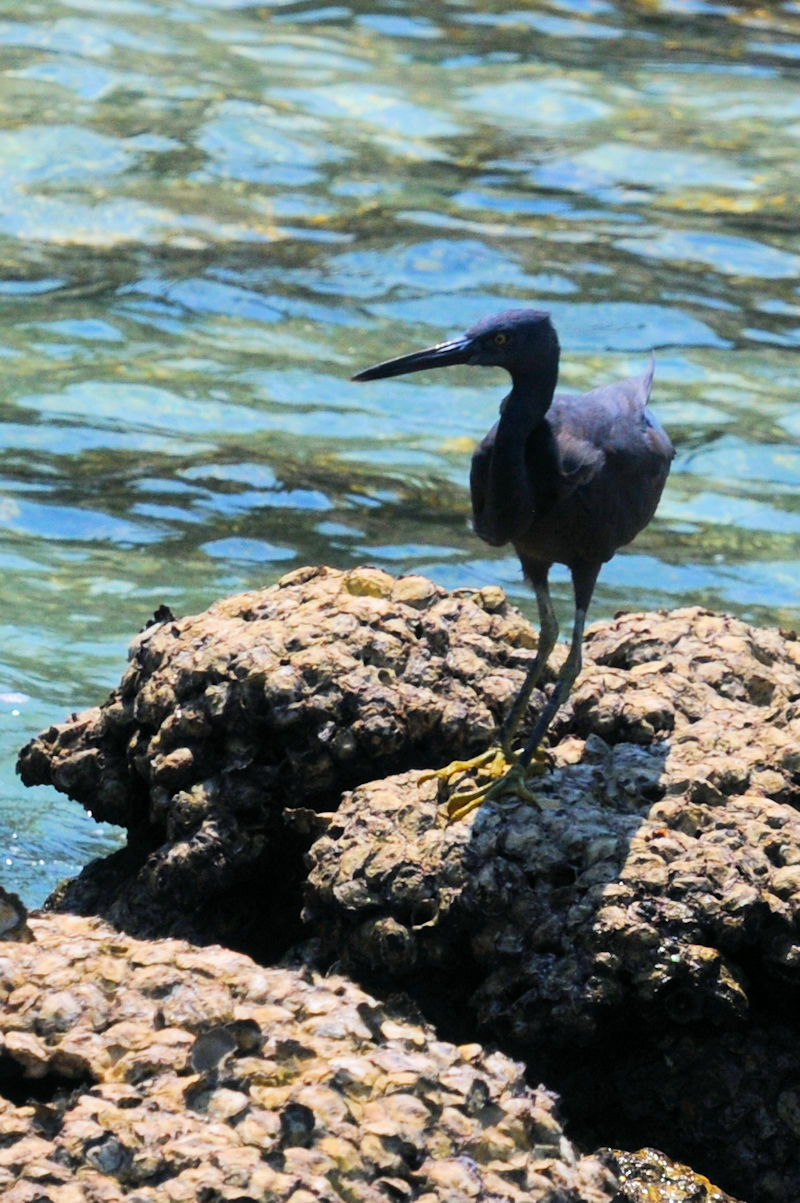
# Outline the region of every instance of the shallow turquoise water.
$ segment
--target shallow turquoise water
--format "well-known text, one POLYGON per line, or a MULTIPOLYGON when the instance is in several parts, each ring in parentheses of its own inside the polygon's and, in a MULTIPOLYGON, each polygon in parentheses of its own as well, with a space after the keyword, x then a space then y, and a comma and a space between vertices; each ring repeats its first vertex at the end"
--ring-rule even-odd
MULTIPOLYGON (((795 172, 800 141, 800 5, 615 0, 414 4, 404 0, 324 6, 301 2, 44 0, 28 7, 0 6, 0 482, 0 842, 5 884, 36 904, 64 876, 120 838, 47 789, 23 790, 12 771, 17 748, 42 727, 99 700, 120 677, 130 636, 163 601, 179 613, 199 610, 223 593, 268 583, 301 562, 377 563, 395 571, 421 570, 451 587, 498 581, 533 614, 514 556, 484 548, 468 530, 466 483, 471 445, 492 423, 505 382, 500 374, 462 369, 354 386, 349 374, 379 358, 436 340, 503 306, 532 303, 551 309, 563 343, 562 382, 579 389, 643 368, 652 347, 658 357, 654 404, 680 452, 655 523, 603 571, 592 613, 598 617, 621 607, 700 603, 788 627, 800 619, 800 411, 796 405, 800 312, 795 172)), ((555 591, 566 618, 570 587, 561 573, 555 591)))

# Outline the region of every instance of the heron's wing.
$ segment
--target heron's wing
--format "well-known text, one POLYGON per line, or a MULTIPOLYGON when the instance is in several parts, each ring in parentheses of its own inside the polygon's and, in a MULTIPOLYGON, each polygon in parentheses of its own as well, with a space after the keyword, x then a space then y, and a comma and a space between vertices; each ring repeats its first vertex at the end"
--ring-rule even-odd
POLYGON ((671 444, 657 421, 647 408, 652 384, 655 360, 651 359, 648 369, 641 375, 602 386, 580 396, 557 395, 547 416, 553 426, 562 460, 565 479, 583 483, 601 469, 607 457, 633 457, 640 461, 646 443, 652 443, 654 451, 672 458, 671 444))
POLYGON ((470 486, 474 529, 483 540, 493 546, 501 546, 513 540, 532 520, 542 518, 583 485, 591 481, 601 470, 605 461, 604 451, 593 444, 588 432, 574 429, 566 409, 553 422, 546 420, 528 439, 520 466, 526 477, 530 508, 527 513, 519 513, 511 503, 514 491, 514 481, 509 478, 501 500, 510 504, 500 504, 498 497, 491 501, 489 483, 497 424, 486 434, 473 453, 470 475, 470 486))
POLYGON ((573 492, 578 486, 588 483, 601 471, 605 463, 606 457, 604 449, 580 432, 563 427, 556 433, 556 441, 559 463, 559 484, 557 500, 573 492))
POLYGON ((495 547, 511 541, 521 546, 520 539, 543 519, 549 521, 547 541, 536 543, 543 558, 559 559, 569 551, 567 534, 584 530, 589 551, 594 545, 599 561, 609 558, 615 548, 630 540, 652 515, 674 455, 670 441, 647 406, 653 375, 653 363, 642 376, 607 385, 580 396, 556 395, 544 420, 528 437, 518 471, 497 482, 492 475, 492 459, 498 427, 493 427, 474 451, 470 478, 474 527, 479 536, 495 547), (617 516, 602 548, 594 515, 601 512, 617 516), (559 522, 567 533, 561 539, 559 522))
POLYGON ((579 397, 558 397, 551 408, 559 452, 562 460, 565 506, 569 513, 570 547, 581 547, 584 557, 594 554, 603 562, 629 541, 651 520, 662 491, 674 453, 671 442, 647 405, 652 379, 652 364, 644 375, 605 386, 579 397))

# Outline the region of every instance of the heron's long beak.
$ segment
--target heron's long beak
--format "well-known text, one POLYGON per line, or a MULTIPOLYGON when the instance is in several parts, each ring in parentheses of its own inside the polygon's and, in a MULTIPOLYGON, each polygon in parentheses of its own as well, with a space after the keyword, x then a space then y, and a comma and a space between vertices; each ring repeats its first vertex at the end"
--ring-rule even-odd
POLYGON ((365 381, 415 372, 427 369, 465 363, 469 362, 473 347, 473 340, 464 336, 415 352, 379 363, 352 376, 352 381, 365 381))

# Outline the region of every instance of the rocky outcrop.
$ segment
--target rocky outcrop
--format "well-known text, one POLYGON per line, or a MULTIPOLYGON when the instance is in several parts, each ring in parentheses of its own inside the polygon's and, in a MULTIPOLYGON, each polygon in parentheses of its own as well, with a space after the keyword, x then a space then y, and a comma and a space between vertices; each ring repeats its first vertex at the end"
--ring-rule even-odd
POLYGON ((659 1143, 658 1132, 670 1131, 672 1148, 754 1199, 787 1199, 800 1179, 796 1083, 800 1077, 796 1021, 800 991, 800 816, 790 802, 798 797, 800 730, 800 657, 797 642, 693 609, 664 617, 624 615, 590 634, 591 661, 552 749, 553 770, 533 784, 540 809, 516 799, 488 804, 463 824, 442 825, 443 788, 413 772, 361 786, 346 797, 327 831, 311 848, 306 916, 319 941, 340 966, 379 987, 403 983, 448 1030, 462 1032, 464 1017, 525 1059, 530 1071, 564 1093, 568 1116, 590 1145, 610 1137, 627 1146, 659 1143), (602 1122, 598 1123, 598 1089, 603 1092, 602 1122))
POLYGON ((335 809, 343 789, 405 767, 439 764, 441 758, 483 748, 521 678, 536 638, 530 626, 496 588, 454 595, 420 577, 395 578, 373 568, 342 572, 321 568, 293 572, 272 588, 223 600, 200 615, 176 620, 165 610, 131 644, 129 669, 106 702, 42 733, 21 752, 18 768, 26 784, 52 784, 102 819, 128 828, 128 848, 66 887, 64 907, 102 914, 137 934, 174 934, 196 939, 217 939, 268 959, 296 938, 303 851, 313 828, 313 811, 335 809), (258 913, 241 903, 250 888, 260 893, 258 913))
POLYGON ((800 984, 800 816, 790 804, 800 772, 800 676, 798 644, 689 610, 657 623, 636 615, 620 617, 589 640, 594 659, 562 725, 562 739, 551 749, 553 768, 533 785, 540 807, 515 799, 491 803, 466 822, 447 825, 441 816, 444 787, 415 772, 366 784, 346 796, 327 831, 311 848, 306 918, 341 959, 400 978, 409 972, 452 979, 453 961, 472 963, 477 981, 471 1004, 480 1020, 505 1037, 533 1045, 546 1033, 563 1045, 591 1040, 620 1006, 650 1023, 654 1008, 664 1020, 739 1023, 770 977, 788 997, 800 984))
POLYGON ((321 976, 308 968, 261 968, 246 957, 218 947, 199 949, 177 940, 138 941, 97 920, 53 915, 31 920, 35 942, 0 947, 0 1193, 6 1203, 97 1203, 256 1199, 304 1203, 394 1203, 404 1200, 509 1203, 612 1203, 618 1192, 612 1161, 579 1156, 561 1129, 549 1091, 527 1088, 520 1065, 475 1043, 459 1048, 442 1040, 407 1008, 383 1004, 340 975, 321 976))
MULTIPOLYGON (((528 1079, 560 1090, 570 1133, 584 1148, 656 1146, 691 1163, 750 1203, 785 1203, 800 1178, 797 1011, 800 982, 800 819, 800 645, 790 637, 693 608, 668 614, 621 615, 588 631, 584 674, 552 728, 552 769, 533 783, 538 807, 515 798, 490 802, 461 824, 446 823, 444 787, 419 771, 485 747, 533 652, 536 634, 496 589, 452 595, 419 577, 395 579, 375 570, 308 569, 270 589, 221 602, 201 616, 178 620, 164 613, 136 639, 124 680, 104 705, 45 732, 22 751, 19 768, 28 782, 51 781, 97 814, 128 826, 129 847, 66 885, 51 905, 105 916, 129 932, 220 940, 272 963, 300 940, 305 961, 344 972, 384 998, 400 989, 453 1045, 491 1040, 526 1063, 528 1079)), ((656 1154, 641 1154, 642 1182, 669 1179, 656 1154)), ((697 1175, 686 1200, 713 1197, 697 1175)), ((634 1181, 623 1155, 617 1172, 634 1181)))
POLYGON ((658 1150, 645 1148, 632 1153, 616 1150, 603 1150, 613 1159, 612 1163, 620 1181, 620 1195, 616 1203, 736 1203, 731 1197, 718 1189, 703 1175, 698 1174, 689 1167, 671 1160, 658 1150))

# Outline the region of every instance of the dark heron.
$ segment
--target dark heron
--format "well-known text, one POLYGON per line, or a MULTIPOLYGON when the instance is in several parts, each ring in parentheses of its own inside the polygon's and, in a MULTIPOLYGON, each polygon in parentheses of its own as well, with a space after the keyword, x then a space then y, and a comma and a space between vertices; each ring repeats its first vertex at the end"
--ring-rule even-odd
POLYGON ((540 745, 556 713, 567 697, 581 668, 581 646, 586 616, 600 568, 648 524, 657 507, 675 453, 669 438, 647 407, 655 365, 652 361, 644 375, 602 386, 580 396, 555 395, 559 361, 559 341, 548 314, 535 309, 509 310, 478 322, 461 337, 375 365, 352 377, 363 381, 456 364, 499 366, 511 374, 512 388, 500 405, 500 418, 474 450, 470 478, 474 529, 492 547, 512 543, 537 598, 540 626, 537 653, 502 728, 500 746, 471 761, 457 762, 439 772, 449 780, 456 772, 484 766, 498 781, 469 793, 456 793, 447 807, 452 819, 470 812, 488 793, 515 792, 531 797, 524 785, 535 760, 547 760, 540 745), (515 754, 511 743, 558 637, 558 627, 549 593, 548 574, 554 562, 569 567, 576 601, 571 647, 550 695, 521 751, 515 754))

